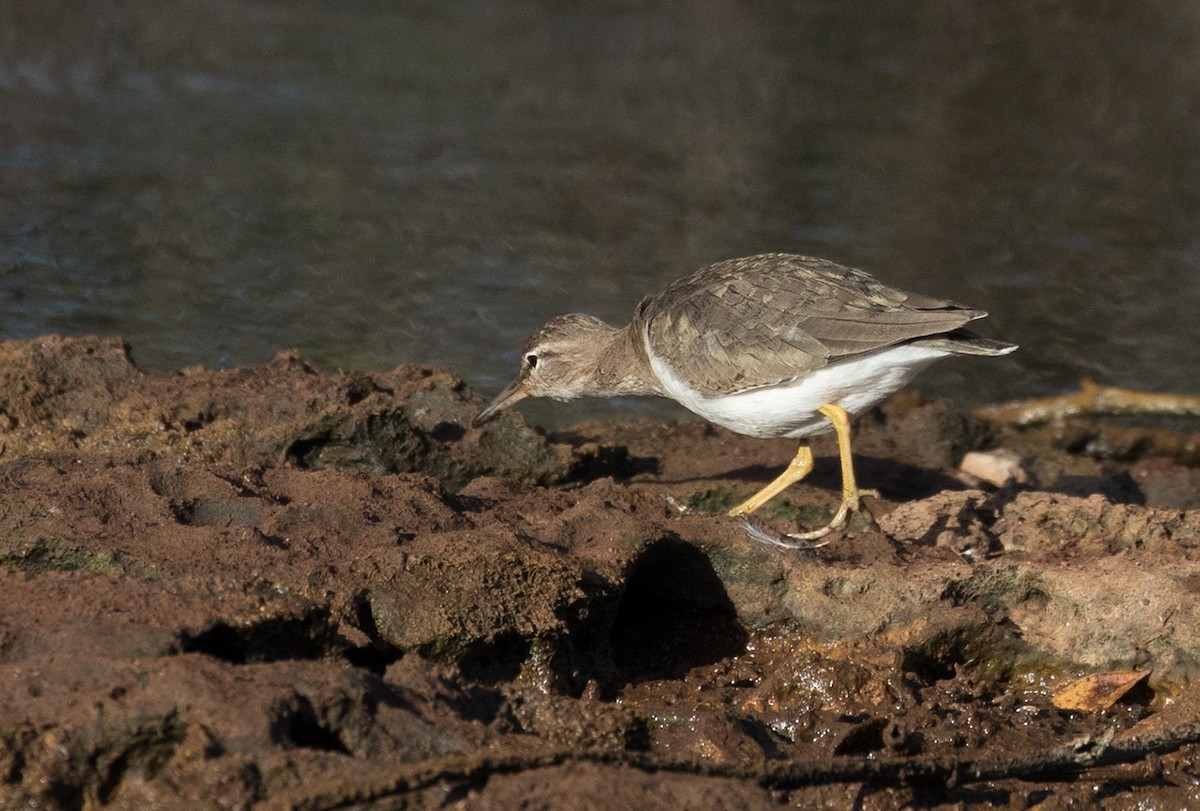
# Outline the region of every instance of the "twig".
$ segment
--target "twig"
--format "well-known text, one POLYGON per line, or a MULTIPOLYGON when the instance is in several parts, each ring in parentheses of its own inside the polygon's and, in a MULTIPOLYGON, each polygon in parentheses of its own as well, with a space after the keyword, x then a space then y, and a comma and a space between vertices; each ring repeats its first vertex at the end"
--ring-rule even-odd
POLYGON ((1162 414, 1181 416, 1200 416, 1200 397, 1187 395, 1146 392, 1099 385, 1089 379, 1082 379, 1078 393, 1016 401, 977 408, 976 413, 991 420, 1024 426, 1062 420, 1077 415, 1162 414))

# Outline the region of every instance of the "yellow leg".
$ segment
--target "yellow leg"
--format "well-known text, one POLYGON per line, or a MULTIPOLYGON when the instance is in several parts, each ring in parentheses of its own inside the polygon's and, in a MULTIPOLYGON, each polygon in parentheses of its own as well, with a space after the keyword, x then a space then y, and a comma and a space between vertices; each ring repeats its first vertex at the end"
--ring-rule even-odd
POLYGON ((741 504, 729 511, 729 516, 738 516, 750 514, 762 506, 789 486, 801 480, 812 470, 814 463, 814 458, 808 442, 804 440, 793 459, 785 470, 774 480, 741 504))
MULTIPOLYGON (((816 530, 789 536, 801 540, 810 540, 818 538, 845 525, 851 513, 860 510, 860 501, 863 496, 880 497, 876 490, 857 488, 853 467, 849 415, 837 405, 825 404, 818 410, 832 422, 837 437, 842 471, 842 500, 838 511, 829 524, 816 530)), ((805 477, 813 468, 813 456, 808 443, 804 442, 787 468, 771 483, 729 512, 730 516, 741 516, 754 512, 785 489, 805 477)))
POLYGON ((804 539, 811 539, 825 534, 830 531, 841 528, 846 522, 851 513, 860 510, 860 499, 864 496, 880 497, 878 491, 873 489, 859 489, 856 484, 856 480, 853 468, 849 415, 839 406, 826 404, 818 410, 832 422, 837 436, 842 473, 842 501, 837 513, 831 522, 824 528, 795 536, 804 539))

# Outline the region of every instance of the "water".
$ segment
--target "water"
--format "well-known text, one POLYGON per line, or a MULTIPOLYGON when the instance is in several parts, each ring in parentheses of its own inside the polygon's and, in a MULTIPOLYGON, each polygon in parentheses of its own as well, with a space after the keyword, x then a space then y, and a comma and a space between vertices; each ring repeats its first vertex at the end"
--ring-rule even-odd
MULTIPOLYGON (((643 295, 712 260, 772 250, 811 253, 865 268, 894 284, 957 299, 992 311, 980 331, 1023 345, 1008 358, 943 362, 919 379, 928 394, 970 402, 1072 390, 1083 375, 1114 385, 1197 393, 1200 253, 1200 10, 1186 3, 775 2, 755 5, 709 0, 689 4, 425 2, 87 2, 7 0, 0 7, 0 338, 30 338, 47 332, 120 334, 146 369, 255 364, 290 346, 324 365, 373 370, 411 361, 447 367, 490 395, 512 376, 523 337, 554 313, 583 310, 622 323, 643 295)), ((621 401, 534 413, 573 417, 661 406, 621 401)))

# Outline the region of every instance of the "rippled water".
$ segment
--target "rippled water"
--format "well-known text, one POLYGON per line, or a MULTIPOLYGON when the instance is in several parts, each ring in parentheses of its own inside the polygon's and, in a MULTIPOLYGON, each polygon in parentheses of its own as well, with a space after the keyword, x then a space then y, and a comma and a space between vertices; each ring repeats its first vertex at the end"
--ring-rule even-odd
POLYGON ((892 283, 961 300, 993 312, 981 331, 1022 344, 1013 357, 942 363, 921 377, 922 389, 958 399, 997 399, 1071 389, 1083 375, 1116 385, 1198 392, 1200 232, 1200 10, 1190 4, 885 2, 637 3, 125 2, 5 1, 0 12, 0 338, 29 338, 46 332, 121 334, 146 368, 257 363, 290 346, 327 365, 376 369, 415 361, 447 367, 490 394, 513 373, 520 341, 551 314, 578 309, 623 322, 643 295, 712 260, 771 250, 811 253, 863 267, 892 283))

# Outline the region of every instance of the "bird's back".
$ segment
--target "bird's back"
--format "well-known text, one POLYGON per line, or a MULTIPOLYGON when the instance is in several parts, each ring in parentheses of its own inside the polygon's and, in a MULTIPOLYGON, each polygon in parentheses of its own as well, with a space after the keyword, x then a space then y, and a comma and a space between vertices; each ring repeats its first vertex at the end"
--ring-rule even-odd
POLYGON ((998 354, 1010 350, 1008 345, 980 340, 960 327, 987 313, 949 301, 890 288, 863 272, 820 259, 787 254, 766 254, 719 262, 695 272, 642 301, 635 316, 634 328, 645 331, 648 350, 669 365, 681 382, 707 397, 774 385, 803 376, 837 361, 901 344, 932 338, 951 353, 998 354))

